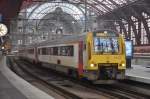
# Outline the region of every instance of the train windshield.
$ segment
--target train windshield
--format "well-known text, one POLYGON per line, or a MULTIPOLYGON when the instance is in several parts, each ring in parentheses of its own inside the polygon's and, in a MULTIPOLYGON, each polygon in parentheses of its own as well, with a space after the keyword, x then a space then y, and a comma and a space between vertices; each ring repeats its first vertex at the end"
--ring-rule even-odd
POLYGON ((94 52, 97 54, 113 53, 116 54, 114 53, 119 53, 119 48, 118 37, 94 37, 94 52))

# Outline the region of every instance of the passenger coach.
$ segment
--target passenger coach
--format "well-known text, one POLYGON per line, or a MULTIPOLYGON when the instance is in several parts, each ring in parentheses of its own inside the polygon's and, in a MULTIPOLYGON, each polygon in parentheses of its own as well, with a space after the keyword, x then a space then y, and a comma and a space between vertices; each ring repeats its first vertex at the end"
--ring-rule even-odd
POLYGON ((26 54, 24 54, 24 57, 27 57, 37 62, 47 63, 50 64, 47 67, 64 73, 70 76, 78 77, 81 78, 85 78, 92 81, 101 81, 105 82, 120 79, 124 79, 126 66, 125 49, 125 43, 123 37, 118 33, 114 31, 110 30, 98 30, 100 31, 91 32, 79 35, 68 36, 58 40, 48 41, 38 44, 38 46, 32 47, 27 47, 27 51, 20 51, 22 52, 26 52, 26 54))

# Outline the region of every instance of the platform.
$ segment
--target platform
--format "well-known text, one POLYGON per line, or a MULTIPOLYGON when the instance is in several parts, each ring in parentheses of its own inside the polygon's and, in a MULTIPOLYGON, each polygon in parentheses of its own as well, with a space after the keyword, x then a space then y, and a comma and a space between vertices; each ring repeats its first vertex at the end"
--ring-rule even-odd
POLYGON ((33 86, 18 76, 9 69, 6 64, 6 57, 0 57, 0 99, 55 99, 37 88, 33 86))
POLYGON ((0 99, 28 99, 19 91, 10 83, 9 82, 4 76, 0 71, 0 99))
POLYGON ((150 66, 138 65, 132 65, 132 68, 131 69, 127 69, 126 72, 126 77, 127 79, 136 81, 143 82, 149 84, 150 84, 150 66))

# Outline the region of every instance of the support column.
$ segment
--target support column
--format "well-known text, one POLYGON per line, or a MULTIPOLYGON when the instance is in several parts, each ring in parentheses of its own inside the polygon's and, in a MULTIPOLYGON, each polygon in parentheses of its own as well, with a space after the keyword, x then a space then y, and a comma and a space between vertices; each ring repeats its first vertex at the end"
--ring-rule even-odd
POLYGON ((130 24, 131 24, 135 37, 137 45, 141 45, 140 42, 140 40, 138 39, 140 39, 137 32, 136 27, 132 19, 131 18, 131 17, 127 19, 129 25, 130 24))
POLYGON ((121 30, 122 28, 126 38, 127 37, 128 37, 126 28, 125 28, 124 24, 120 21, 118 22, 121 28, 121 30))
POLYGON ((129 22, 128 27, 128 37, 131 41, 131 24, 129 22))
POLYGON ((139 40, 141 45, 141 20, 138 20, 138 35, 140 39, 139 40))
POLYGON ((143 23, 144 27, 145 28, 148 40, 149 45, 150 43, 150 31, 148 25, 148 24, 145 18, 141 15, 141 19, 143 23))

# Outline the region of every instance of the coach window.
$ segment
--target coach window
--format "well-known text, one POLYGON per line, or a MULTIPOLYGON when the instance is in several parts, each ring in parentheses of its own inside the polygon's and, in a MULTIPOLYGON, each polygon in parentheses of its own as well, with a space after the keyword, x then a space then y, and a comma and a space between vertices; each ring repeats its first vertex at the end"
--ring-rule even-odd
POLYGON ((67 48, 66 46, 66 56, 70 56, 71 53, 69 45, 67 48))
POLYGON ((67 47, 66 48, 66 56, 70 56, 70 50, 69 46, 67 47))
POLYGON ((46 48, 42 48, 42 55, 46 55, 46 48))
POLYGON ((49 55, 49 48, 47 46, 46 51, 46 55, 49 55))
POLYGON ((66 56, 66 53, 65 46, 62 46, 61 49, 61 54, 62 56, 66 56))
POLYGON ((52 46, 50 49, 50 55, 54 55, 54 50, 52 46))
POLYGON ((51 55, 51 49, 50 46, 47 50, 48 55, 51 55))
POLYGON ((58 56, 61 56, 61 47, 58 47, 58 56))
POLYGON ((58 55, 58 47, 53 47, 53 55, 58 55))
POLYGON ((38 49, 38 53, 40 56, 40 49, 38 49))
POLYGON ((73 56, 73 46, 66 46, 65 49, 65 55, 68 56, 73 56))
POLYGON ((73 56, 73 52, 74 52, 73 46, 68 46, 68 56, 73 56))

